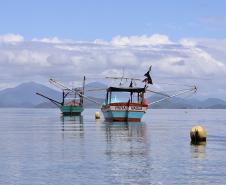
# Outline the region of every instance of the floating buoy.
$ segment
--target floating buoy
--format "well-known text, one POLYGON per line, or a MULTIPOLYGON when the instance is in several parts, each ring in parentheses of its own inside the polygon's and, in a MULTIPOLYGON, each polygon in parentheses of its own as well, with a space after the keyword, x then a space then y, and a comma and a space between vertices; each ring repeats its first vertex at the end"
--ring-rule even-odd
POLYGON ((192 127, 192 128, 190 132, 191 142, 193 144, 198 144, 200 142, 205 142, 206 140, 206 133, 205 129, 201 126, 196 126, 192 127))
POLYGON ((101 113, 97 112, 95 114, 95 119, 100 119, 100 114, 101 113))

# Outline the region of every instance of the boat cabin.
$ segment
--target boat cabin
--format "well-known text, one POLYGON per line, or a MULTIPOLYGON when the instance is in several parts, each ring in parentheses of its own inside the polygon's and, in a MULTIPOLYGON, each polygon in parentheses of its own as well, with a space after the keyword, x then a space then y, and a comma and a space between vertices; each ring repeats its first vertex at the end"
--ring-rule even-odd
POLYGON ((141 88, 129 87, 126 88, 122 87, 109 87, 107 90, 105 104, 116 103, 122 102, 139 103, 143 103, 144 99, 145 88, 141 88))

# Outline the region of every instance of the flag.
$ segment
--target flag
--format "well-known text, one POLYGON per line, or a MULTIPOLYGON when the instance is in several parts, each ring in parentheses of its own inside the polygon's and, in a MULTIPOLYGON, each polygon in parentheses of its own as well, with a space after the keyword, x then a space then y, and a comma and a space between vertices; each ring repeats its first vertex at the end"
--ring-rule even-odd
POLYGON ((129 87, 133 87, 133 83, 131 79, 131 81, 129 87))
POLYGON ((153 66, 150 66, 148 71, 146 71, 148 72, 143 75, 146 77, 142 82, 144 82, 149 84, 153 84, 152 79, 150 75, 151 67, 153 66))

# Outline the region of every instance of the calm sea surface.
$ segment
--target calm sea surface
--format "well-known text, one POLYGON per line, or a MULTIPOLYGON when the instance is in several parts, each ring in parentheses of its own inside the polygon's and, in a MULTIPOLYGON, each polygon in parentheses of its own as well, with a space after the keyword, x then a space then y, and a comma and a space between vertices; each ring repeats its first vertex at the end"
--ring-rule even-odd
POLYGON ((0 184, 9 185, 78 185, 127 184, 158 184, 226 184, 226 110, 150 110, 144 115, 142 123, 116 124, 104 123, 103 117, 98 121, 94 120, 95 109, 88 109, 83 112, 83 117, 61 117, 58 109, 0 109, 0 184), (198 124, 203 125, 208 134, 206 145, 195 146, 190 144, 190 138, 189 134, 191 127, 198 124))

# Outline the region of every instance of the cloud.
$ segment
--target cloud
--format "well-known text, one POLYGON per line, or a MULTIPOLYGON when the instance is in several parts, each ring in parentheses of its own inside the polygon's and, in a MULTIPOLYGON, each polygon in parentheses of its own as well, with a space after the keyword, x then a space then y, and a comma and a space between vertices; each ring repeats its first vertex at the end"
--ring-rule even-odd
POLYGON ((152 64, 152 75, 154 83, 163 82, 196 84, 200 86, 199 96, 223 96, 222 89, 226 90, 226 86, 222 79, 226 78, 226 64, 225 60, 226 54, 226 40, 183 38, 177 42, 173 42, 165 35, 138 36, 124 37, 116 36, 110 41, 98 39, 92 42, 73 41, 69 42, 67 40, 56 38, 33 39, 25 42, 23 36, 9 34, 12 36, 1 35, 1 43, 3 39, 7 40, 7 44, 0 44, 0 60, 1 72, 0 76, 1 80, 0 87, 15 85, 25 81, 36 81, 47 84, 50 77, 53 77, 67 83, 74 81, 81 81, 83 75, 86 75, 89 80, 95 81, 106 76, 121 76, 123 68, 125 69, 125 75, 142 78, 148 67, 152 64), (204 81, 199 79, 209 79, 212 81, 204 81), (16 41, 17 39, 17 44, 10 44, 16 41))
POLYGON ((32 41, 37 42, 49 43, 56 44, 69 43, 73 42, 72 41, 68 39, 66 40, 67 39, 62 40, 57 37, 53 37, 51 38, 43 38, 39 39, 37 38, 33 38, 32 41))
POLYGON ((0 35, 0 43, 10 43, 23 42, 24 40, 23 36, 22 36, 18 34, 6 34, 4 35, 0 35))
POLYGON ((127 37, 117 36, 112 39, 111 44, 121 46, 129 45, 130 46, 142 46, 147 45, 145 46, 151 45, 155 45, 168 44, 172 43, 166 35, 155 34, 151 36, 141 35, 143 36, 133 36, 127 37))
POLYGON ((192 39, 182 39, 178 42, 183 46, 188 47, 192 47, 197 45, 196 41, 192 39))

